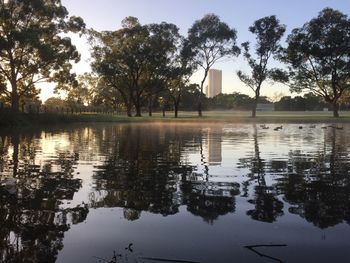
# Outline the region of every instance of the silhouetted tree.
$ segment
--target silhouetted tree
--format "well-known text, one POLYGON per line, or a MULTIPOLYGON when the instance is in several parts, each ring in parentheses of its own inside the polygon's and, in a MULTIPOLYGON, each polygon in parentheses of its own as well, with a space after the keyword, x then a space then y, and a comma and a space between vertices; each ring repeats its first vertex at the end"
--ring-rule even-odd
POLYGON ((92 65, 93 70, 101 77, 107 85, 119 91, 126 107, 128 116, 131 116, 132 105, 136 106, 136 115, 141 116, 140 100, 141 96, 144 92, 144 86, 140 87, 141 77, 142 73, 146 70, 145 65, 147 58, 147 54, 145 42, 149 34, 148 29, 140 24, 137 18, 133 17, 127 17, 122 22, 122 28, 116 31, 102 31, 104 32, 91 31, 92 53, 93 60, 92 65))
POLYGON ((59 0, 46 1, 42 0, 33 1, 27 0, 9 0, 0 2, 0 68, 1 76, 6 79, 9 85, 9 89, 1 88, 1 92, 7 95, 11 100, 12 110, 16 112, 19 110, 19 104, 20 98, 35 90, 35 84, 44 81, 50 81, 62 83, 70 83, 74 82, 74 76, 70 71, 72 61, 78 62, 80 58, 79 54, 69 37, 61 35, 64 33, 73 32, 82 32, 85 25, 82 18, 73 16, 69 18, 67 9, 63 6, 59 0))
POLYGON ((244 50, 243 54, 248 63, 248 64, 252 71, 250 77, 239 70, 237 73, 239 79, 252 89, 255 95, 254 102, 252 106, 252 118, 256 117, 256 110, 262 84, 265 80, 274 76, 271 72, 276 71, 272 69, 270 71, 267 66, 270 58, 280 52, 281 48, 279 42, 285 31, 285 26, 280 24, 278 19, 274 16, 269 16, 260 19, 254 22, 253 26, 249 27, 250 32, 256 35, 256 42, 255 51, 256 57, 255 59, 249 51, 250 43, 245 41, 242 45, 244 50))
POLYGON ((149 115, 152 116, 152 108, 156 98, 162 91, 166 91, 169 77, 170 79, 174 75, 173 68, 178 59, 183 37, 180 36, 178 27, 173 24, 163 22, 159 24, 151 24, 147 26, 149 30, 150 34, 148 41, 149 49, 148 59, 147 61, 148 69, 146 73, 143 77, 146 85, 146 91, 149 103, 149 115))
POLYGON ((229 109, 246 110, 251 109, 251 106, 253 102, 253 99, 247 95, 239 93, 240 92, 235 92, 231 94, 220 94, 212 98, 208 98, 207 100, 208 108, 211 109, 229 109))
POLYGON ((168 74, 168 67, 175 55, 181 39, 178 28, 173 24, 163 22, 158 24, 141 25, 136 17, 127 17, 122 22, 122 29, 113 32, 109 31, 100 32, 92 31, 93 54, 94 61, 92 64, 94 71, 102 77, 107 85, 118 90, 126 105, 128 116, 131 116, 131 108, 134 104, 136 116, 141 116, 141 108, 143 100, 148 99, 149 103, 150 116, 153 103, 154 97, 165 88, 166 79, 168 74))
POLYGON ((321 11, 317 17, 304 24, 302 28, 295 28, 288 37, 288 46, 282 60, 290 65, 290 74, 291 90, 299 92, 304 91, 309 91, 317 95, 322 96, 324 100, 333 107, 333 117, 339 117, 338 108, 339 110, 339 100, 344 92, 350 89, 350 33, 349 35, 350 20, 348 16, 336 10, 330 8, 326 8, 321 11))
POLYGON ((66 100, 71 103, 78 105, 87 105, 85 106, 91 105, 98 81, 98 77, 93 75, 92 73, 86 73, 82 74, 77 77, 78 82, 77 85, 73 86, 68 86, 63 89, 67 92, 66 96, 67 94, 66 100))
POLYGON ((226 23, 222 22, 218 16, 214 14, 207 14, 201 19, 194 22, 194 23, 188 32, 188 44, 195 55, 195 61, 198 67, 204 70, 204 74, 200 84, 200 91, 198 99, 198 115, 202 117, 202 100, 204 84, 210 68, 219 60, 225 57, 236 56, 240 53, 240 49, 236 45, 236 30, 229 27, 226 23))
POLYGON ((196 68, 193 58, 193 53, 187 44, 186 40, 182 38, 182 43, 178 48, 178 52, 175 53, 170 63, 167 67, 166 82, 167 89, 169 96, 173 103, 174 111, 174 117, 177 118, 181 99, 184 92, 192 87, 189 83, 190 78, 196 68))

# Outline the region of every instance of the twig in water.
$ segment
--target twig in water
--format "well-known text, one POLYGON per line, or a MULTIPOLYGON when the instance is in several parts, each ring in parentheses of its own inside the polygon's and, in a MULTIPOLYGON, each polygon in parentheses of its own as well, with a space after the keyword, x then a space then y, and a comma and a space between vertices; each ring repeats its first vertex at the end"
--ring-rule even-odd
POLYGON ((182 260, 166 259, 162 258, 146 257, 141 257, 141 259, 150 260, 162 262, 168 262, 183 263, 199 263, 201 262, 194 261, 182 260))
POLYGON ((259 245, 243 246, 246 248, 250 250, 258 255, 262 257, 265 257, 275 261, 278 262, 284 263, 285 262, 277 258, 258 252, 260 251, 255 250, 255 248, 262 247, 284 247, 288 245, 284 244, 277 244, 273 245, 272 244, 268 245, 259 245))

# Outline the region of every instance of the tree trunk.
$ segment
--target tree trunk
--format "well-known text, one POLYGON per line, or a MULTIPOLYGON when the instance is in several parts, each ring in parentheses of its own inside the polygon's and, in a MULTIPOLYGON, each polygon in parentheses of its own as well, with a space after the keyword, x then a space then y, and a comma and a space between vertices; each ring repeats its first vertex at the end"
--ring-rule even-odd
POLYGON ((207 68, 204 73, 204 76, 201 82, 200 88, 200 92, 198 100, 198 116, 201 117, 202 117, 202 99, 203 89, 204 83, 208 74, 209 68, 207 68))
POLYGON ((19 111, 19 96, 17 92, 17 85, 15 84, 16 85, 12 85, 11 103, 11 110, 16 113, 20 112, 19 111))
POLYGON ((175 103, 174 106, 174 117, 177 118, 178 116, 178 103, 175 103))
POLYGON ((162 108, 162 113, 163 117, 167 116, 165 114, 165 107, 162 108))
POLYGON ((176 118, 178 117, 178 113, 179 107, 180 99, 179 96, 176 100, 174 97, 174 117, 176 118))
POLYGON ((151 118, 152 114, 152 110, 153 100, 151 95, 149 98, 148 105, 149 115, 151 118))
POLYGON ((136 114, 134 115, 137 117, 141 117, 142 116, 141 113, 141 109, 139 104, 135 105, 136 114))
POLYGON ((258 87, 257 88, 255 92, 255 98, 253 103, 252 114, 252 118, 255 118, 256 116, 256 114, 257 106, 260 94, 260 86, 258 87))
MULTIPOLYGON (((130 101, 130 99, 129 101, 125 93, 121 92, 120 93, 122 97, 126 108, 126 112, 128 117, 132 117, 131 108, 132 110, 132 105, 130 101)), ((117 106, 117 103, 116 104, 117 106)))
POLYGON ((143 116, 141 114, 140 96, 137 96, 134 104, 136 112, 136 115, 134 116, 139 117, 143 116))
POLYGON ((132 117, 131 108, 132 108, 130 103, 126 103, 126 112, 128 117, 132 117))
POLYGON ((257 102, 257 100, 254 100, 253 104, 252 113, 252 118, 255 118, 256 116, 257 102))
POLYGON ((337 118, 338 116, 339 118, 339 111, 338 113, 339 109, 339 106, 337 102, 334 102, 333 105, 333 117, 337 118))
POLYGON ((198 108, 198 116, 201 117, 202 117, 202 106, 201 99, 201 95, 199 95, 198 108))

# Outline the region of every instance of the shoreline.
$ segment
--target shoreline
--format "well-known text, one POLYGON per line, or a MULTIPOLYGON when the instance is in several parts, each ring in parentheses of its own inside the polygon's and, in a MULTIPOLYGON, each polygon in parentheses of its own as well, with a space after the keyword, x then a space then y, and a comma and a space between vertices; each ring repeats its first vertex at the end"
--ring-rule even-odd
POLYGON ((256 118, 249 117, 250 112, 246 111, 208 111, 203 113, 204 117, 198 117, 195 112, 181 112, 178 118, 174 118, 170 111, 166 117, 162 117, 160 113, 156 113, 151 117, 145 114, 141 117, 128 117, 124 115, 95 113, 69 114, 57 114, 53 113, 33 114, 0 114, 0 129, 18 128, 42 126, 52 125, 53 126, 64 124, 95 123, 179 123, 265 123, 339 123, 350 123, 350 112, 341 112, 340 117, 336 118, 330 116, 331 112, 259 112, 256 118))

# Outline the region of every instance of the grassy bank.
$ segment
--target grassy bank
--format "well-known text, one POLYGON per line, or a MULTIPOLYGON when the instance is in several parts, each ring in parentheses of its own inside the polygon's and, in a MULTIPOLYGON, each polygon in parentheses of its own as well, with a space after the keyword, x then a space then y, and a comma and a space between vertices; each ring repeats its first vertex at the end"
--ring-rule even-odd
POLYGON ((143 117, 128 117, 123 115, 109 114, 98 114, 94 113, 72 114, 14 114, 10 112, 0 112, 0 127, 16 127, 25 126, 48 125, 54 125, 68 123, 109 122, 123 123, 132 122, 204 122, 253 123, 251 122, 264 123, 350 123, 350 112, 341 112, 341 117, 337 118, 333 118, 330 112, 259 112, 257 117, 254 119, 250 117, 250 111, 210 111, 204 112, 204 116, 201 118, 198 117, 196 112, 179 112, 179 118, 174 118, 172 113, 168 112, 166 117, 162 117, 161 113, 155 113, 151 118, 145 113, 143 117))

